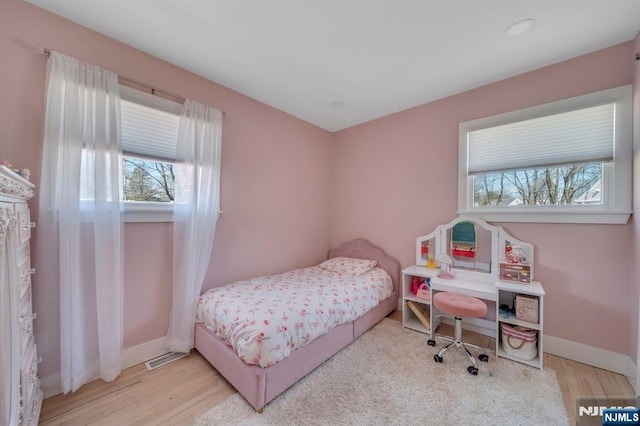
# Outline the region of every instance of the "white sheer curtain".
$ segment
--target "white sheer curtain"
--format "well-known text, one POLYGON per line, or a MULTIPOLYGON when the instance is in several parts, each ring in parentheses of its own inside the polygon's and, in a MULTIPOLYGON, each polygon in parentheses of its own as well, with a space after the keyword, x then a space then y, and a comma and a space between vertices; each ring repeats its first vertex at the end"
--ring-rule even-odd
POLYGON ((220 172, 222 125, 222 113, 218 110, 187 100, 181 117, 177 148, 177 163, 175 178, 173 296, 169 328, 166 341, 166 345, 169 350, 177 352, 187 352, 193 347, 195 315, 196 305, 210 261, 216 223, 219 214, 220 202, 220 172))
POLYGON ((43 285, 59 286, 60 306, 60 351, 61 385, 63 392, 74 391, 97 375, 108 382, 115 379, 121 371, 123 339, 123 252, 122 221, 120 203, 120 101, 117 74, 52 51, 47 66, 46 110, 39 204, 39 223, 37 235, 37 269, 43 285))

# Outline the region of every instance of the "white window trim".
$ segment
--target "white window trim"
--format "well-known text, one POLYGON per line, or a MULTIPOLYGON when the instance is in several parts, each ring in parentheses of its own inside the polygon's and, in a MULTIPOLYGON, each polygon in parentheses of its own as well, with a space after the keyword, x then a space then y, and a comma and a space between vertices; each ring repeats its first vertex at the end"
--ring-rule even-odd
MULTIPOLYGON (((152 223, 173 222, 174 217, 173 210, 173 203, 165 203, 168 205, 157 205, 156 203, 127 201, 121 201, 121 210, 123 214, 123 219, 125 223, 152 223)), ((82 223, 87 223, 91 221, 81 206, 80 219, 82 223)))
POLYGON ((458 215, 476 215, 490 222, 572 223, 613 224, 626 224, 631 213, 632 155, 632 85, 627 85, 541 105, 461 123, 459 127, 458 202, 458 215), (471 131, 588 107, 611 101, 615 101, 615 140, 613 164, 605 164, 603 172, 603 194, 605 198, 602 205, 576 206, 523 206, 501 207, 475 207, 473 201, 473 177, 468 175, 468 148, 467 133, 471 131))
POLYGON ((149 202, 127 201, 123 201, 124 219, 125 222, 139 223, 148 222, 173 222, 173 203, 159 203, 149 202))
MULTIPOLYGON (((129 201, 123 200, 124 221, 134 223, 173 222, 174 217, 173 212, 173 203, 147 202, 129 201)), ((174 114, 178 115, 182 115, 182 104, 159 97, 134 88, 120 85, 120 94, 123 99, 174 114)), ((136 153, 125 153, 124 156, 132 157, 136 158, 136 153)), ((175 160, 165 159, 158 159, 158 161, 169 162, 175 162, 175 160)))
MULTIPOLYGON (((174 216, 174 203, 157 203, 149 202, 123 201, 122 203, 124 215, 124 221, 134 223, 173 222, 174 216)), ((220 210, 218 212, 218 221, 223 212, 224 211, 220 210)))

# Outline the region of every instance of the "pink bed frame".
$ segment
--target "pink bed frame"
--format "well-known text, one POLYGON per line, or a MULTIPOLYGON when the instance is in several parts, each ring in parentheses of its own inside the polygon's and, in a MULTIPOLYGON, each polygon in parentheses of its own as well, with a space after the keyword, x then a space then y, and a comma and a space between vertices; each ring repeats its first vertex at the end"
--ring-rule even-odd
POLYGON ((390 297, 386 299, 366 314, 350 323, 339 326, 305 346, 298 349, 285 359, 267 368, 247 364, 238 357, 231 347, 209 330, 200 322, 195 324, 195 347, 238 391, 257 411, 261 412, 265 405, 332 356, 345 347, 387 315, 396 309, 399 291, 400 264, 397 260, 389 256, 380 248, 361 238, 344 244, 336 249, 329 251, 328 258, 342 256, 356 258, 378 260, 378 266, 386 270, 393 280, 394 290, 390 297))

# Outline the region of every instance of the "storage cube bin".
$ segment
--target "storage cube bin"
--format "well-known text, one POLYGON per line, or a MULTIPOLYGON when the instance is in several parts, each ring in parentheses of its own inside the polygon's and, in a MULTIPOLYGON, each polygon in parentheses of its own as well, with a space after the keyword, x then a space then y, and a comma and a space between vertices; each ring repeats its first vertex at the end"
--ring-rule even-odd
POLYGON ((533 323, 539 323, 538 314, 538 298, 534 296, 519 294, 515 298, 515 314, 517 319, 533 323))
POLYGON ((500 323, 502 347, 506 353, 515 357, 525 360, 532 360, 538 355, 537 344, 537 331, 529 329, 524 327, 511 325, 504 323, 500 323))

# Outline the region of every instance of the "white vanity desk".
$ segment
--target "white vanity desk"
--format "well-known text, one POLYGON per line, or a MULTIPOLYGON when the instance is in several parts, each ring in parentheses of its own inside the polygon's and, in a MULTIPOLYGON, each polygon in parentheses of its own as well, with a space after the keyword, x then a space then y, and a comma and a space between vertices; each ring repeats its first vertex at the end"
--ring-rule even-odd
POLYGON ((431 292, 436 291, 447 291, 464 294, 486 300, 495 301, 497 300, 497 294, 495 282, 476 279, 468 279, 456 277, 452 279, 446 279, 437 277, 437 269, 432 279, 431 277, 431 292))
MULTIPOLYGON (((481 299, 487 304, 488 312, 485 318, 464 318, 462 328, 495 338, 497 356, 504 357, 542 369, 543 365, 542 339, 543 335, 543 301, 545 293, 541 283, 533 280, 533 246, 509 236, 501 227, 489 225, 479 218, 456 218, 448 224, 439 226, 433 233, 417 238, 416 245, 416 265, 409 266, 402 271, 403 296, 402 305, 404 327, 429 334, 433 338, 435 332, 442 320, 440 313, 431 303, 434 293, 444 291, 464 294, 481 299), (457 268, 454 259, 453 278, 449 279, 438 277, 439 269, 425 267, 430 254, 451 253, 455 246, 450 243, 452 236, 451 229, 460 221, 472 221, 478 229, 481 242, 485 247, 485 260, 479 249, 474 254, 475 271, 457 268), (538 331, 537 356, 531 360, 524 360, 506 353, 503 349, 500 332, 500 323, 523 326, 538 331), (537 322, 522 321, 509 314, 501 314, 499 310, 500 304, 514 308, 514 299, 517 294, 530 296, 536 300, 538 305, 537 322), (523 250, 522 258, 525 263, 514 265, 515 268, 526 264, 524 277, 513 277, 503 274, 501 278, 514 280, 513 282, 501 280, 499 264, 506 262, 505 245, 518 247, 523 250), (429 298, 418 297, 412 293, 412 283, 415 276, 421 279, 426 278, 430 279, 429 298), (517 279, 531 281, 528 283, 518 282, 517 279)), ((458 265, 468 263, 464 258, 458 265)))

